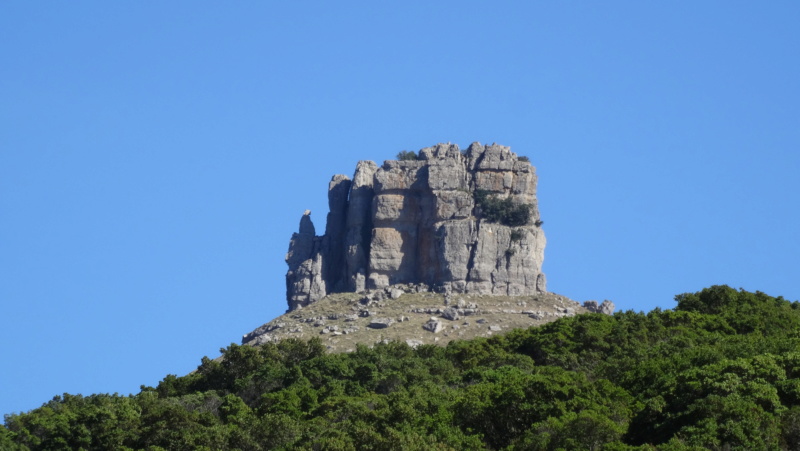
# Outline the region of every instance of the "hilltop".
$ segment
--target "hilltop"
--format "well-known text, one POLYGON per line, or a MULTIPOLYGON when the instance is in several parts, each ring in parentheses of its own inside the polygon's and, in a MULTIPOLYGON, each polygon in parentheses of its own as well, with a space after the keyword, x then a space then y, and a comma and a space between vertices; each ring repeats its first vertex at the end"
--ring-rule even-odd
POLYGON ((546 292, 546 278, 542 270, 546 242, 536 194, 537 176, 529 159, 504 146, 473 143, 464 151, 449 143, 397 154, 398 160, 386 160, 381 167, 369 160, 359 161, 352 179, 342 174, 332 176, 328 190, 329 210, 324 234, 318 237, 308 209, 302 215, 298 232, 292 235, 287 256, 287 313, 243 336, 243 344, 257 345, 290 337, 304 339, 319 336, 326 348, 334 352, 355 350, 355 345, 397 340, 416 346, 423 344, 446 344, 452 340, 486 337, 518 328, 525 328, 589 311, 611 313, 614 307, 609 300, 600 305, 593 301, 583 306, 561 295, 546 292))
POLYGON ((329 352, 353 352, 358 344, 371 345, 378 342, 399 341, 414 347, 424 344, 444 345, 457 338, 462 340, 503 334, 515 329, 541 325, 559 318, 590 312, 611 312, 613 305, 608 301, 602 304, 590 301, 585 304, 589 309, 559 294, 543 293, 527 296, 470 295, 466 294, 452 295, 416 291, 417 287, 405 286, 406 292, 398 285, 390 289, 374 292, 371 296, 355 293, 339 293, 330 295, 306 307, 292 311, 269 322, 243 337, 242 344, 258 345, 290 338, 305 340, 317 337, 329 352))

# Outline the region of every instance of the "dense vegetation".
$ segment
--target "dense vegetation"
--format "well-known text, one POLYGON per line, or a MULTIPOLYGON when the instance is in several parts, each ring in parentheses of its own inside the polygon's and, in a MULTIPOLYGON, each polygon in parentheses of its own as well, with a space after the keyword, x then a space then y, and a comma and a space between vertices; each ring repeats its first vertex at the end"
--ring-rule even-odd
POLYGON ((288 341, 256 347, 230 345, 221 362, 204 359, 196 372, 183 377, 168 376, 155 387, 144 387, 137 395, 63 395, 28 413, 7 416, 0 430, 0 449, 72 450, 79 449, 242 449, 390 449, 405 450, 485 449, 566 450, 800 449, 800 303, 716 285, 696 293, 678 295, 676 309, 645 313, 621 312, 612 316, 585 314, 492 338, 450 343, 447 347, 424 346, 414 349, 399 343, 382 344, 347 354, 327 355, 319 341, 288 341))
POLYGON ((488 191, 482 190, 476 190, 473 195, 481 218, 489 222, 500 223, 507 226, 514 227, 526 225, 530 221, 533 210, 533 205, 516 203, 510 198, 500 198, 488 191))

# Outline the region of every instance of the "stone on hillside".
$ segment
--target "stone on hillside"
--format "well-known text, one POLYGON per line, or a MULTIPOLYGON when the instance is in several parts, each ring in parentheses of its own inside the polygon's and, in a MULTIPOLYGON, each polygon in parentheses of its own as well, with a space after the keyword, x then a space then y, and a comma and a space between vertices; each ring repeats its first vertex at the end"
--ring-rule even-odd
POLYGON ((600 313, 610 315, 614 313, 615 306, 612 302, 608 300, 604 300, 599 306, 596 300, 588 300, 583 303, 583 307, 588 311, 594 313, 600 313))
POLYGON ((613 313, 615 309, 615 305, 609 300, 605 300, 600 304, 599 308, 599 312, 605 314, 609 315, 613 314, 613 313))
POLYGON ((584 301, 583 306, 586 310, 592 313, 599 313, 599 306, 597 301, 595 300, 586 300, 588 301, 584 301))
POLYGON ((434 333, 436 333, 440 332, 443 328, 443 327, 442 323, 438 319, 432 318, 422 326, 424 330, 434 333))
POLYGON ((457 309, 452 307, 449 307, 444 309, 442 313, 442 317, 449 320, 454 321, 459 319, 459 314, 457 309))
POLYGON ((370 321, 368 327, 375 329, 382 329, 387 328, 393 324, 394 324, 394 320, 387 318, 375 318, 370 321))

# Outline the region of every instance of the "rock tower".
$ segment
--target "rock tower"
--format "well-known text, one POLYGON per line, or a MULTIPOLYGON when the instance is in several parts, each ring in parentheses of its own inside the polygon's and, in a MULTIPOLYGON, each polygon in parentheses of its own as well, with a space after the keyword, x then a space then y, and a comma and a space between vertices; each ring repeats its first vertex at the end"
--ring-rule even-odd
POLYGON ((301 218, 299 232, 292 235, 286 259, 289 269, 286 276, 288 312, 306 306, 333 292, 361 292, 385 288, 397 284, 420 284, 442 292, 508 295, 532 295, 546 290, 545 277, 541 270, 546 242, 539 215, 536 194, 537 177, 533 165, 504 146, 473 143, 463 152, 454 144, 441 144, 420 150, 413 159, 386 162, 380 167, 372 161, 359 161, 352 180, 343 175, 334 175, 329 185, 329 209, 325 233, 318 237, 308 211, 301 218))

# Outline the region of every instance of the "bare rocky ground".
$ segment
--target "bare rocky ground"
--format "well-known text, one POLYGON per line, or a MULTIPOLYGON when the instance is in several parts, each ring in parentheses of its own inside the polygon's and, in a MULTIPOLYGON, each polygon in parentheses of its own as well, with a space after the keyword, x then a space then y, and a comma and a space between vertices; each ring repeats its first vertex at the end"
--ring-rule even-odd
POLYGON ((395 286, 369 294, 343 293, 331 294, 315 303, 280 316, 243 337, 242 343, 256 345, 292 337, 305 340, 318 336, 331 352, 350 352, 355 350, 357 344, 371 345, 383 341, 401 341, 413 346, 424 344, 444 345, 453 340, 498 335, 514 329, 542 325, 562 317, 589 312, 579 303, 554 293, 542 293, 535 295, 510 297, 489 295, 445 294, 421 291, 416 286, 395 286))

